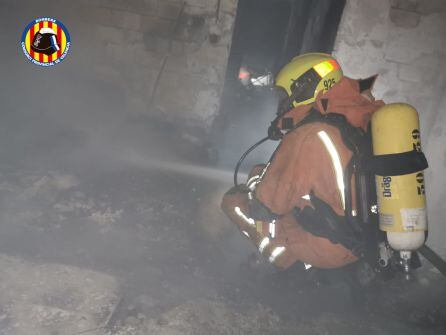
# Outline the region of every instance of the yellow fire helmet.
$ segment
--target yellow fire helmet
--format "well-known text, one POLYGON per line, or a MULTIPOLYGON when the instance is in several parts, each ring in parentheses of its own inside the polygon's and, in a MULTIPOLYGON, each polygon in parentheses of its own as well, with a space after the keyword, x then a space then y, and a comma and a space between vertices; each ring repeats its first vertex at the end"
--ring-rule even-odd
POLYGON ((338 82, 340 81, 343 76, 342 70, 339 64, 331 55, 322 53, 308 53, 296 57, 281 70, 277 76, 275 84, 279 94, 289 103, 289 107, 310 104, 314 102, 320 90, 327 91, 338 82))

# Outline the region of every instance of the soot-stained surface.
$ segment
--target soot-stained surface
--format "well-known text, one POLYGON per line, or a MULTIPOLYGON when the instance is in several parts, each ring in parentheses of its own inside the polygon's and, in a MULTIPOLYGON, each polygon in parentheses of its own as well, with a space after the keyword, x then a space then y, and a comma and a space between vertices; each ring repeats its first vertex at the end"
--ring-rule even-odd
POLYGON ((446 330, 446 280, 426 263, 411 283, 397 278, 386 282, 378 282, 366 288, 364 302, 354 302, 349 287, 341 277, 322 279, 320 275, 305 272, 298 267, 284 273, 277 272, 256 257, 255 250, 218 209, 221 195, 228 186, 216 181, 163 170, 124 167, 87 172, 19 170, 3 168, 0 180, 1 210, 0 245, 2 276, 0 283, 0 334, 160 334, 443 334, 446 330))

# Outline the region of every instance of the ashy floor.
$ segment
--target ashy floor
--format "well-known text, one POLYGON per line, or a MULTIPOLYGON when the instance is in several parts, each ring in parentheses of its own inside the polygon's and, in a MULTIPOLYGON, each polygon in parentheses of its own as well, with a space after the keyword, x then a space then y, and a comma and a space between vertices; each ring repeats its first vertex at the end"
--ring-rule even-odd
POLYGON ((419 270, 414 281, 406 283, 396 279, 376 284, 366 290, 365 302, 361 307, 353 304, 348 286, 341 281, 315 284, 299 269, 280 274, 256 258, 254 249, 226 219, 219 209, 221 194, 230 186, 209 178, 192 176, 161 169, 148 169, 123 166, 105 170, 69 171, 31 171, 1 167, 0 184, 0 335, 60 335, 93 334, 137 335, 148 334, 172 335, 181 334, 315 334, 319 335, 334 334, 446 334, 446 279, 428 265, 419 270))

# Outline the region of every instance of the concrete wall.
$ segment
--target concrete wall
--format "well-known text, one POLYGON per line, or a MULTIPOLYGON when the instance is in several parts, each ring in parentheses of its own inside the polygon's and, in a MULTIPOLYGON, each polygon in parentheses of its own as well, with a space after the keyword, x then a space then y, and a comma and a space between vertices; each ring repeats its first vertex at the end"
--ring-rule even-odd
POLYGON ((406 102, 416 107, 420 114, 424 150, 430 163, 430 169, 426 172, 431 231, 430 242, 439 245, 446 236, 445 220, 446 180, 446 100, 443 96, 446 88, 446 68, 444 64, 446 51, 446 0, 348 0, 338 34, 334 51, 348 76, 359 78, 378 73, 380 77, 375 88, 375 95, 388 103, 395 102, 406 102))

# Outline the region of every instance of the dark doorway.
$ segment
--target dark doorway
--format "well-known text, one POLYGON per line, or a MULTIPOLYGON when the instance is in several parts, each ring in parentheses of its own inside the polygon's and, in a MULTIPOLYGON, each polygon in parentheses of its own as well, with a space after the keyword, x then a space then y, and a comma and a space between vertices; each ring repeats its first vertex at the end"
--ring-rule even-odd
MULTIPOLYGON (((274 76, 281 67, 291 60, 296 55, 308 52, 320 52, 331 53, 339 24, 345 4, 345 0, 239 0, 238 9, 227 72, 220 116, 216 124, 215 136, 219 165, 225 167, 231 167, 247 147, 259 139, 265 136, 269 123, 274 117, 276 109, 275 103, 270 90, 266 88, 254 88, 248 89, 242 85, 239 79, 240 68, 245 66, 259 74, 271 72, 274 76)), ((252 163, 263 162, 268 159, 268 155, 274 148, 277 143, 270 143, 254 153, 246 160, 246 167, 252 163)))

